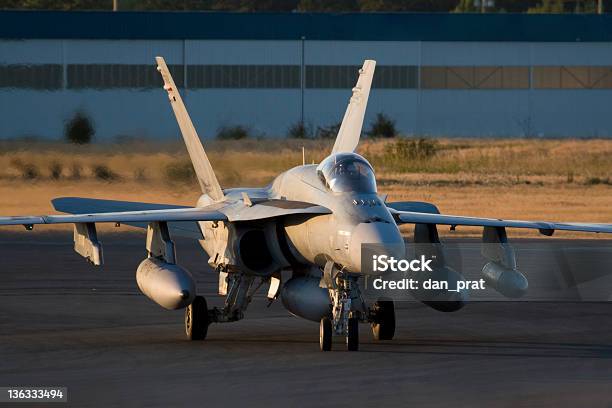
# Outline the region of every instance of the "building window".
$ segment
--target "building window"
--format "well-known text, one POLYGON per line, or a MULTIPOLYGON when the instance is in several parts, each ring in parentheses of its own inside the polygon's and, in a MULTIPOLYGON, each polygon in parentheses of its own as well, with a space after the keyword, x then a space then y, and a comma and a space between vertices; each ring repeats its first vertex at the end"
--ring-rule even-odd
MULTIPOLYGON (((423 89, 477 89, 481 90, 526 89, 530 88, 530 68, 523 66, 422 66, 419 71, 417 66, 383 66, 377 66, 372 86, 381 89, 416 89, 419 85, 423 89)), ((187 87, 193 89, 219 88, 258 89, 299 89, 301 85, 300 65, 189 65, 187 69, 187 87)), ((153 65, 145 64, 71 64, 66 67, 66 87, 71 89, 156 88, 163 86, 161 78, 153 65)), ((612 89, 612 66, 533 66, 531 70, 532 87, 536 89, 612 89)), ((0 65, 0 88, 10 88, 56 90, 64 87, 63 68, 61 64, 14 65, 0 65)), ((312 89, 351 89, 355 84, 360 66, 354 65, 308 65, 305 74, 305 87, 312 89)), ((178 87, 185 87, 183 65, 169 65, 170 70, 178 87)))
POLYGON ((0 66, 0 88, 20 88, 29 89, 56 90, 62 88, 63 79, 62 66, 57 64, 42 64, 40 65, 6 65, 0 66))
POLYGON ((612 89, 612 67, 606 66, 537 66, 533 68, 533 74, 534 88, 543 89, 612 89))
POLYGON ((191 65, 187 67, 188 85, 189 88, 300 88, 301 81, 300 74, 300 67, 291 65, 191 65))
MULTIPOLYGON (((73 89, 80 89, 89 88, 98 89, 121 88, 155 88, 163 86, 163 82, 154 65, 101 64, 72 64, 67 66, 67 87, 73 89)), ((168 65, 175 82, 179 88, 183 86, 183 65, 168 65)))
POLYGON ((308 65, 310 66, 306 66, 305 79, 305 88, 329 89, 346 88, 351 88, 355 85, 358 75, 359 66, 346 65, 338 66, 308 65))
POLYGON ((397 89, 415 89, 418 85, 418 71, 416 66, 380 66, 376 68, 373 81, 372 88, 397 89))
POLYGON ((421 88, 426 89, 525 89, 529 88, 529 67, 501 66, 423 66, 421 69, 421 88))
MULTIPOLYGON (((361 66, 351 65, 307 65, 305 78, 306 88, 323 89, 343 89, 352 88, 355 84, 357 80, 361 66)), ((373 88, 396 89, 412 89, 417 88, 418 79, 417 74, 418 71, 416 66, 377 66, 375 72, 372 85, 373 88)))

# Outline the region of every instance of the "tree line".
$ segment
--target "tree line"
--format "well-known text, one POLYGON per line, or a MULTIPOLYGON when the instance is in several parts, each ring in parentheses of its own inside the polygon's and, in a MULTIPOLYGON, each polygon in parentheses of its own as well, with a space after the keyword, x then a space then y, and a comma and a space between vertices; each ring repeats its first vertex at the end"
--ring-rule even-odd
MULTIPOLYGON (((482 12, 547 13, 592 13, 597 11, 598 0, 114 0, 0 0, 0 9, 63 10, 112 10, 114 5, 119 10, 155 10, 208 11, 271 12, 482 12)), ((612 0, 603 0, 603 10, 612 9, 612 0)))

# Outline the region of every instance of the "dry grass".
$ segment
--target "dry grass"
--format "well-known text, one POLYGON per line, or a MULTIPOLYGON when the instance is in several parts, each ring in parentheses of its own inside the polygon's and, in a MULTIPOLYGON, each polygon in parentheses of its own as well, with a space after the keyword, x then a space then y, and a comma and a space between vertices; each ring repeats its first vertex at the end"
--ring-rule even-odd
MULTIPOLYGON (((475 139, 471 140, 449 139, 437 141, 436 155, 430 158, 391 158, 388 152, 394 141, 364 141, 359 149, 373 164, 377 172, 380 193, 389 195, 389 200, 419 200, 435 202, 444 213, 558 221, 612 222, 612 140, 531 140, 519 139, 491 140, 475 139)), ((0 213, 4 215, 53 213, 48 200, 58 196, 81 196, 125 200, 193 204, 198 196, 196 184, 191 178, 188 157, 181 142, 133 142, 126 143, 74 146, 57 143, 0 142, 0 213)), ((307 162, 319 161, 329 152, 332 141, 292 140, 207 141, 207 151, 223 186, 261 186, 271 181, 278 173, 302 162, 301 146, 305 144, 307 162)), ((452 234, 476 234, 478 229, 461 229, 452 234)), ((512 236, 533 236, 527 231, 512 231, 512 236)), ((593 235, 564 233, 563 237, 593 237, 593 235)))

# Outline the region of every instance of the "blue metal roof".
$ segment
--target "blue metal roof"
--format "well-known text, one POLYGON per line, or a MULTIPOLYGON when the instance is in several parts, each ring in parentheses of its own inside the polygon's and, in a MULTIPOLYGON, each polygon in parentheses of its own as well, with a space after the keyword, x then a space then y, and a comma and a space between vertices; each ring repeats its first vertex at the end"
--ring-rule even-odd
POLYGON ((407 13, 241 13, 215 12, 103 12, 81 11, 64 12, 60 11, 0 11, 0 39, 53 38, 76 39, 244 39, 267 40, 295 40, 303 37, 309 40, 398 41, 486 41, 599 42, 612 41, 612 15, 566 14, 483 14, 407 13))

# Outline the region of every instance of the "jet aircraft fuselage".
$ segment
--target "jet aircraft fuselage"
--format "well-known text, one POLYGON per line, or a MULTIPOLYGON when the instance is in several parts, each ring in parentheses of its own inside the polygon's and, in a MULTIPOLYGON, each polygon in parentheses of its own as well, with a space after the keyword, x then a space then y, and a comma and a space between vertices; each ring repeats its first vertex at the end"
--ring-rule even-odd
MULTIPOLYGON (((351 273, 361 274, 361 244, 375 244, 384 245, 397 251, 402 248, 403 240, 391 213, 377 193, 374 171, 366 159, 355 153, 330 155, 319 165, 303 165, 292 168, 280 174, 269 186, 259 189, 228 189, 223 191, 229 201, 234 201, 239 206, 249 205, 244 199, 255 201, 271 199, 292 202, 302 202, 315 204, 329 209, 331 213, 316 216, 292 217, 284 221, 282 227, 293 258, 302 264, 324 267, 327 262, 331 261, 351 273)), ((215 249, 208 249, 216 245, 202 241, 205 250, 212 256, 215 249)), ((197 205, 204 205, 210 200, 206 197, 202 197, 197 205)), ((205 228, 210 228, 211 223, 203 223, 205 228)))

